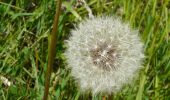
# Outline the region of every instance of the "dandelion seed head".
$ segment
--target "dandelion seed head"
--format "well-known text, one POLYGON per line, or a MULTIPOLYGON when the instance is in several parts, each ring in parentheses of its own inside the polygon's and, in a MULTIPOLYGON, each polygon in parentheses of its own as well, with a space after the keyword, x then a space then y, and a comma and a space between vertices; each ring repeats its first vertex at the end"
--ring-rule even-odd
POLYGON ((105 17, 95 17, 92 19, 87 19, 79 24, 76 29, 71 31, 71 36, 67 42, 68 47, 65 53, 67 60, 69 68, 70 66, 72 76, 73 76, 79 85, 81 90, 84 91, 90 90, 93 94, 104 93, 116 93, 122 88, 124 84, 127 84, 131 82, 138 71, 141 67, 143 57, 144 59, 143 48, 143 44, 140 40, 138 31, 131 29, 128 24, 122 22, 119 18, 105 17))

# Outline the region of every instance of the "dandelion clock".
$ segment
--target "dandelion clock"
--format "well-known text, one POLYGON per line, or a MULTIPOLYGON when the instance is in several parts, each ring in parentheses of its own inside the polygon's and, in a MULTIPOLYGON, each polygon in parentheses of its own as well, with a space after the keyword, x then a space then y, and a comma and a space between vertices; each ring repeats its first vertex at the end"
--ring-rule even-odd
POLYGON ((143 45, 140 40, 138 31, 131 29, 128 24, 122 22, 119 18, 115 18, 108 16, 103 16, 101 17, 97 17, 89 18, 79 23, 75 29, 71 31, 71 35, 69 39, 68 39, 66 43, 67 47, 65 54, 69 68, 71 69, 71 75, 72 75, 82 91, 91 91, 95 95, 99 93, 107 93, 109 94, 118 92, 124 85, 124 84, 128 84, 132 82, 138 71, 141 67, 143 57, 144 59, 143 49, 143 45))

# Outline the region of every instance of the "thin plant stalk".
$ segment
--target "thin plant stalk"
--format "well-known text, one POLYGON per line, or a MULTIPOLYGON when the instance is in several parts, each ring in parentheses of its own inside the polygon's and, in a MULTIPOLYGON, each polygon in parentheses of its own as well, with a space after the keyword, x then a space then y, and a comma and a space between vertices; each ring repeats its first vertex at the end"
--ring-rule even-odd
POLYGON ((45 88, 43 100, 47 100, 49 91, 50 79, 52 70, 52 66, 54 61, 55 56, 56 52, 55 54, 56 46, 56 41, 57 43, 56 37, 57 35, 56 34, 58 30, 59 14, 60 16, 61 6, 61 0, 57 0, 58 2, 56 6, 56 12, 53 25, 52 34, 51 32, 49 40, 50 44, 49 47, 48 51, 49 49, 48 56, 48 63, 45 79, 45 88))

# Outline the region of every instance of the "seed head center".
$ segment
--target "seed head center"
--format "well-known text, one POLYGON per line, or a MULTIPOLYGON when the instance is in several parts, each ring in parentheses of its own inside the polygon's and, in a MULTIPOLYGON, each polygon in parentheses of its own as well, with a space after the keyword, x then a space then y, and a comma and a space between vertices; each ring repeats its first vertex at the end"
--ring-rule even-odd
POLYGON ((93 63, 98 66, 98 67, 103 69, 104 70, 108 71, 112 69, 115 69, 115 62, 118 57, 118 55, 115 47, 111 45, 109 45, 105 43, 103 44, 101 46, 101 44, 97 46, 93 49, 90 51, 90 53, 93 63))

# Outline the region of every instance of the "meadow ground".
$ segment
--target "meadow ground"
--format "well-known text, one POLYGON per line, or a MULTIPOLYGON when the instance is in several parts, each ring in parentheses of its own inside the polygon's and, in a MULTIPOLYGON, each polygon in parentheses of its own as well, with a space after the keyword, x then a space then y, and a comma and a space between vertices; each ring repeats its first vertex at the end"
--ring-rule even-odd
MULTIPOLYGON (((44 78, 47 66, 48 42, 52 27, 55 11, 56 4, 55 0, 0 0, 0 78, 1 76, 0 85, 0 100, 42 100, 44 89, 44 78), (2 81, 2 77, 7 79, 13 84, 6 84, 2 81)), ((112 16, 117 16, 123 19, 123 21, 128 22, 134 28, 139 29, 141 38, 144 44, 145 55, 146 57, 143 64, 144 68, 141 70, 138 78, 133 85, 127 85, 118 93, 113 95, 113 100, 170 100, 170 29, 170 0, 88 0, 87 3, 95 16, 107 15, 112 16)), ((67 40, 70 35, 70 30, 74 29, 74 26, 87 17, 88 17, 88 13, 84 6, 80 3, 74 0, 63 0, 61 13, 59 23, 59 27, 57 37, 57 44, 55 62, 53 65, 53 71, 51 79, 49 99, 54 100, 88 100, 86 99, 100 100, 103 98, 101 94, 94 96, 87 94, 81 94, 74 80, 70 75, 70 71, 68 68, 63 54, 66 48, 63 40, 67 40)))

